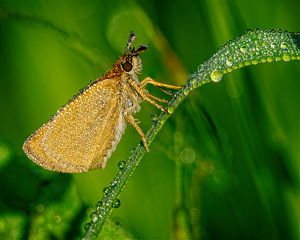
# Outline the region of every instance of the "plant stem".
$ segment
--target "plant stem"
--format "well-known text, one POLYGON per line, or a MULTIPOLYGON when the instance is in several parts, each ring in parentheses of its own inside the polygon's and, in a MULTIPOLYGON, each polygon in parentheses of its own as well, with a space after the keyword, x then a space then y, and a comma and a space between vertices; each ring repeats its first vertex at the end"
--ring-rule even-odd
MULTIPOLYGON (((197 71, 190 74, 189 78, 185 86, 175 94, 173 99, 169 102, 168 111, 172 114, 185 98, 193 91, 204 84, 211 82, 219 82, 224 74, 243 67, 256 64, 277 61, 281 61, 300 60, 300 33, 291 33, 286 31, 276 30, 268 31, 257 29, 253 31, 249 29, 246 34, 239 37, 234 40, 229 42, 224 46, 206 62, 198 67, 197 71)), ((113 209, 120 205, 119 199, 120 195, 146 151, 143 145, 139 144, 132 152, 127 161, 119 163, 120 170, 117 175, 111 183, 109 187, 105 188, 104 194, 102 200, 98 202, 96 211, 91 214, 91 222, 85 225, 87 230, 83 239, 96 239, 103 225, 113 209)), ((170 115, 162 112, 146 134, 146 138, 149 146, 163 126, 170 115)))

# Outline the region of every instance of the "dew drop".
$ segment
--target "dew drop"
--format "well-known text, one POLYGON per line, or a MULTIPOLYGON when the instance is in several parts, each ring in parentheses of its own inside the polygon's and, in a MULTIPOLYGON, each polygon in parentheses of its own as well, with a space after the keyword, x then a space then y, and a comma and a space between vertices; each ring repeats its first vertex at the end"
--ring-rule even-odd
POLYGON ((85 231, 89 231, 87 230, 89 229, 91 224, 90 223, 86 223, 85 225, 84 223, 84 227, 85 231))
POLYGON ((115 208, 119 208, 121 204, 120 200, 118 199, 117 199, 113 202, 112 207, 115 208))
POLYGON ((282 50, 287 50, 288 48, 288 44, 286 42, 282 42, 280 46, 282 50))
POLYGON ((105 187, 104 189, 103 187, 103 193, 106 194, 107 194, 107 193, 109 189, 109 187, 105 187))
POLYGON ((120 161, 118 164, 118 168, 121 170, 123 170, 125 166, 126 162, 124 161, 120 161))
POLYGON ((240 49, 241 52, 244 53, 248 50, 247 46, 245 45, 243 45, 240 49))
POLYGON ((286 54, 283 55, 283 60, 286 61, 290 61, 291 60, 291 56, 290 56, 286 54))
POLYGON ((171 107, 167 107, 169 108, 167 109, 170 114, 173 114, 175 110, 175 107, 173 106, 169 106, 171 107))
POLYGON ((95 224, 99 219, 98 216, 97 216, 93 218, 92 220, 95 224))
POLYGON ((105 204, 108 208, 112 203, 112 200, 108 200, 105 204))
POLYGON ((158 115, 156 114, 152 114, 151 116, 151 120, 152 122, 156 122, 158 118, 158 115))
POLYGON ((258 51, 260 50, 260 46, 261 47, 259 43, 257 43, 255 47, 255 50, 258 51))
POLYGON ((270 48, 275 48, 276 47, 276 43, 274 42, 272 42, 270 46, 272 47, 270 48))
POLYGON ((218 82, 222 79, 223 73, 219 71, 213 71, 210 76, 211 80, 214 82, 218 82))
POLYGON ((226 61, 226 65, 229 67, 231 67, 233 64, 234 63, 233 60, 229 59, 226 61))
POLYGON ((111 188, 116 186, 117 185, 117 181, 112 181, 110 185, 111 188))

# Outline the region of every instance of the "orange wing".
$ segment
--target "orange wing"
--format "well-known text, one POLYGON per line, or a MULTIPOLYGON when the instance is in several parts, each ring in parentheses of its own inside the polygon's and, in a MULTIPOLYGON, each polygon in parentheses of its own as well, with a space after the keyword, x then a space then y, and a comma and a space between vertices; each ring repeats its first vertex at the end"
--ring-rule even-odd
POLYGON ((27 139, 23 146, 23 150, 31 160, 46 169, 63 172, 80 172, 98 168, 104 168, 108 159, 117 146, 126 127, 124 116, 124 101, 121 93, 117 87, 117 81, 113 79, 104 79, 91 85, 69 103, 63 107, 45 124, 27 139))

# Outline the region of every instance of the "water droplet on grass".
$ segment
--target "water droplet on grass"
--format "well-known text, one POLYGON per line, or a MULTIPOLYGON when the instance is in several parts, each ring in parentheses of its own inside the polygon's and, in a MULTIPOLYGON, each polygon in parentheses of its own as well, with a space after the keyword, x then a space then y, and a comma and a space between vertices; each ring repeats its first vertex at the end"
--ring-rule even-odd
POLYGON ((123 170, 125 166, 126 162, 124 161, 120 161, 118 164, 118 168, 121 170, 123 170))
POLYGON ((287 50, 288 48, 288 44, 286 42, 282 42, 280 46, 282 50, 287 50))
POLYGON ((113 208, 119 208, 121 204, 120 200, 118 199, 114 201, 112 205, 113 208))
POLYGON ((158 118, 158 115, 156 114, 152 114, 151 117, 152 122, 156 122, 158 118))
POLYGON ((107 193, 109 189, 110 188, 107 187, 103 188, 103 193, 106 194, 107 194, 107 193))
POLYGON ((234 62, 232 61, 234 60, 229 59, 226 61, 226 65, 229 67, 232 66, 234 62))
POLYGON ((290 56, 286 54, 283 55, 283 60, 286 61, 290 61, 291 60, 291 56, 290 56))
POLYGON ((218 82, 222 79, 223 73, 219 71, 213 71, 210 76, 211 80, 214 82, 218 82))
POLYGON ((169 108, 167 109, 170 114, 173 114, 175 110, 175 107, 173 106, 169 106, 171 107, 167 107, 169 108))
POLYGON ((241 52, 244 53, 248 50, 248 47, 245 45, 243 45, 240 49, 241 52))
POLYGON ((272 42, 270 46, 272 47, 270 48, 275 48, 276 47, 276 43, 274 42, 272 42))
POLYGON ((116 186, 117 185, 117 181, 112 181, 110 185, 111 188, 116 186))

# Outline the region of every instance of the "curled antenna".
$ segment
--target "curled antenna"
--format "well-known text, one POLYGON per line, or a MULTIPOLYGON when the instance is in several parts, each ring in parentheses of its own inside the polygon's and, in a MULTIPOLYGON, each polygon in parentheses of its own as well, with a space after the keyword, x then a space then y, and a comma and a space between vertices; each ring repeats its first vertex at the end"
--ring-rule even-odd
POLYGON ((130 51, 130 48, 132 44, 136 38, 136 35, 131 31, 127 45, 125 49, 125 54, 129 49, 130 51))

